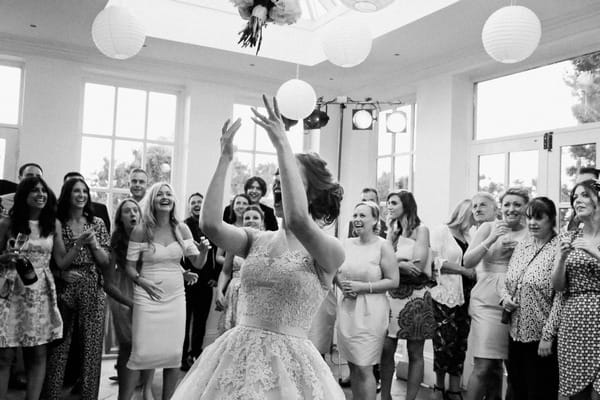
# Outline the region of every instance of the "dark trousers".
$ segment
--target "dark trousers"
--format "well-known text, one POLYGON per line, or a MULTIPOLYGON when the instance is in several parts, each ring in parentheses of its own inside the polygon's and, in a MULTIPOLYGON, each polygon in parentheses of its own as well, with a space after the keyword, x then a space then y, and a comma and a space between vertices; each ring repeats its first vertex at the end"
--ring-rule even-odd
POLYGON ((201 283, 186 288, 186 333, 183 348, 183 358, 190 356, 196 358, 202 353, 202 346, 205 334, 207 317, 209 316, 213 293, 213 288, 201 283))
POLYGON ((552 353, 549 357, 541 357, 537 355, 539 342, 517 342, 509 339, 509 354, 508 371, 511 387, 512 400, 537 400, 556 399, 558 394, 558 363, 555 346, 552 353))

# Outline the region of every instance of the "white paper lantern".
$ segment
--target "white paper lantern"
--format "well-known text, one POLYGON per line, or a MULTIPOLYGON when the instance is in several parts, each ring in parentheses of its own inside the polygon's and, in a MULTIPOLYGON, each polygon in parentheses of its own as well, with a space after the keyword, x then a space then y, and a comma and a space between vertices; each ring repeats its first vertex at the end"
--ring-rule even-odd
POLYGON ((329 61, 336 65, 347 68, 353 67, 363 62, 368 56, 371 50, 372 42, 372 36, 370 30, 366 24, 359 19, 347 17, 341 17, 330 22, 323 30, 321 34, 321 41, 324 52, 329 61))
POLYGON ((281 85, 277 92, 276 97, 281 114, 289 119, 301 121, 312 113, 316 105, 316 94, 311 85, 304 81, 297 79, 291 79, 281 85))
POLYGON ((92 26, 92 37, 96 46, 102 53, 108 57, 121 60, 135 56, 141 49, 145 40, 145 30, 143 25, 131 12, 128 8, 114 5, 105 8, 96 17, 92 26))
POLYGON ((484 25, 482 32, 482 42, 487 53, 495 60, 504 63, 515 63, 523 60, 530 56, 537 47, 541 37, 541 22, 534 12, 527 8, 522 6, 508 6, 500 9, 493 13, 487 20, 484 25))
POLYGON ((395 0, 341 0, 344 5, 353 10, 361 12, 373 12, 378 11, 390 5, 395 0))

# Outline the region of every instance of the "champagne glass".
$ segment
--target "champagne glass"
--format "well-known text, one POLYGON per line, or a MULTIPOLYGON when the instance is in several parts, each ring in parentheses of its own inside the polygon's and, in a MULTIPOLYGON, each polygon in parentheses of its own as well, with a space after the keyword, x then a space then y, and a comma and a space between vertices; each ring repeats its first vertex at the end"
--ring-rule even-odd
POLYGON ((15 240, 14 247, 14 251, 18 253, 24 250, 28 240, 28 235, 23 233, 18 233, 18 234, 15 240))

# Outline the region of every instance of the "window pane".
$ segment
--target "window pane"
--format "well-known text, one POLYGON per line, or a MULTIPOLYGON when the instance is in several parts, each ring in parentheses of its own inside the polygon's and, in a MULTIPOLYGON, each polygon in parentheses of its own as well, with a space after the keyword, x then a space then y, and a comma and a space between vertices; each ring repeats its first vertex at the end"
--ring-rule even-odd
POLYGON ((596 158, 596 146, 593 142, 589 144, 585 144, 565 146, 561 146, 561 180, 560 185, 561 189, 560 198, 560 202, 569 202, 570 192, 574 186, 577 172, 582 167, 594 167, 596 158))
POLYGON ((123 137, 143 139, 145 126, 146 104, 146 92, 141 90, 122 88, 118 88, 117 103, 116 135, 123 137))
POLYGON ((240 118, 243 120, 240 128, 234 138, 234 145, 240 150, 245 150, 254 151, 254 137, 255 123, 250 119, 253 114, 252 113, 249 106, 238 104, 234 104, 233 115, 233 120, 240 118))
POLYGON ((303 122, 299 121, 295 126, 291 127, 288 133, 288 138, 292 149, 294 153, 301 153, 303 150, 304 131, 303 126, 303 122))
POLYGON ((378 156, 387 155, 392 154, 392 140, 393 134, 386 130, 385 124, 378 124, 378 156))
POLYGON ((97 191, 91 190, 91 201, 101 203, 107 205, 108 203, 108 193, 103 191, 97 191))
POLYGON ((109 162, 111 155, 111 140, 107 139, 88 137, 82 137, 81 167, 80 170, 87 182, 92 187, 108 187, 109 173, 109 162))
POLYGON ((145 169, 148 173, 149 177, 149 184, 162 181, 169 182, 171 181, 172 158, 173 154, 173 147, 171 146, 149 144, 147 147, 145 161, 145 169))
POLYGON ((132 169, 141 167, 142 163, 143 143, 141 142, 133 141, 115 140, 114 162, 113 164, 114 168, 112 180, 113 180, 113 188, 127 188, 129 180, 129 173, 132 169))
POLYGON ((265 155, 257 154, 255 158, 255 170, 254 174, 264 179, 267 185, 267 193, 264 198, 267 204, 271 203, 272 197, 272 193, 270 189, 272 185, 274 179, 274 175, 278 167, 277 158, 275 155, 265 155))
POLYGON ((391 157, 377 158, 377 188, 381 202, 385 200, 390 190, 392 174, 392 168, 391 157))
POLYGON ((115 92, 115 87, 111 86, 86 83, 85 88, 83 122, 83 133, 103 135, 112 135, 113 131, 114 106, 115 92))
POLYGON ((508 135, 574 126, 585 123, 600 121, 600 107, 598 85, 600 76, 596 69, 599 52, 542 67, 483 82, 477 83, 477 96, 476 129, 477 139, 495 138, 508 135))
POLYGON ((538 166, 538 150, 533 150, 531 151, 527 151, 513 152, 509 153, 509 186, 519 186, 529 189, 531 197, 535 197, 537 192, 538 166))
POLYGON ((559 230, 564 232, 567 228, 573 212, 572 208, 568 207, 570 208, 560 208, 559 211, 559 221, 558 219, 559 226, 559 230))
POLYGON ((406 114, 406 120, 407 126, 405 132, 395 134, 395 152, 400 153, 411 152, 412 150, 411 142, 412 130, 412 109, 411 105, 407 105, 399 108, 398 109, 406 114))
POLYGON ((479 178, 478 191, 485 191, 497 195, 504 190, 505 174, 505 154, 493 154, 491 155, 485 155, 479 156, 479 169, 478 174, 479 178))
POLYGON ((231 179, 230 186, 232 195, 233 195, 245 192, 243 189, 245 181, 251 176, 251 171, 253 159, 252 154, 247 152, 241 152, 239 151, 235 153, 233 161, 233 165, 231 169, 231 179))
POLYGON ((399 156, 394 158, 394 189, 409 189, 409 183, 411 156, 399 156))
POLYGON ((174 141, 175 139, 176 116, 177 106, 177 98, 175 95, 162 93, 150 92, 149 97, 148 126, 147 138, 151 140, 170 141, 174 141))
POLYGON ((22 72, 21 68, 8 66, 4 66, 0 65, 0 123, 18 125, 20 100, 21 80, 22 72))

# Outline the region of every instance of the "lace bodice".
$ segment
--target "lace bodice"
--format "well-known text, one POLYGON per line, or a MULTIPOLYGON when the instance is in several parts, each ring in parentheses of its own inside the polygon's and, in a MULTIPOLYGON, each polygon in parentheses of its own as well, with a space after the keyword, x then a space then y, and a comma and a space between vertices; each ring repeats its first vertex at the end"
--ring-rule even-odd
POLYGON ((305 334, 310 327, 313 317, 325 296, 329 285, 324 282, 311 257, 306 251, 291 251, 287 246, 284 235, 279 232, 262 232, 247 229, 251 242, 251 246, 241 271, 241 282, 239 306, 242 323, 246 320, 260 321, 260 325, 268 329, 283 332, 295 331, 305 334))

